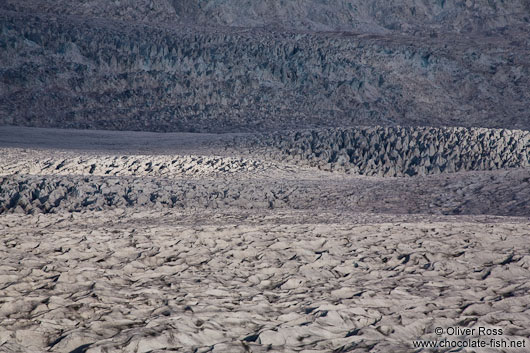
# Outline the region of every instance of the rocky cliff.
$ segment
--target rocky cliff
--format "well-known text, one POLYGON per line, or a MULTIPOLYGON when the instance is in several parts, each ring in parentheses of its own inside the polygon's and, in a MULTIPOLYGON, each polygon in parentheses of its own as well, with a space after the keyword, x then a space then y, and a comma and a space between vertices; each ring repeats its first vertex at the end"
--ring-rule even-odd
POLYGON ((337 170, 346 171, 356 174, 386 176, 408 176, 447 173, 463 171, 479 171, 512 168, 524 168, 530 166, 530 133, 525 131, 513 131, 504 129, 464 128, 433 128, 370 127, 366 128, 313 130, 290 132, 278 132, 271 134, 235 138, 233 145, 238 148, 245 147, 251 152, 277 159, 291 160, 300 164, 313 166, 326 170, 337 170))
POLYGON ((99 1, 45 2, 23 0, 19 2, 7 1, 0 6, 0 124, 60 127, 163 131, 202 131, 219 132, 362 125, 404 125, 504 127, 530 130, 528 115, 530 98, 530 42, 528 34, 528 2, 521 0, 508 3, 491 1, 442 1, 435 5, 417 1, 389 6, 384 2, 327 1, 287 1, 283 7, 267 2, 248 4, 236 1, 162 2, 99 1))

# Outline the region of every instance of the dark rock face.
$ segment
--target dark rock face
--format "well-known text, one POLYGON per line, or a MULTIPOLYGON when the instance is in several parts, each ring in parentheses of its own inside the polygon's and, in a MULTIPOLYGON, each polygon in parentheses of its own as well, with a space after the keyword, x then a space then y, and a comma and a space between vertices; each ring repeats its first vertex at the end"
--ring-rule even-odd
POLYGON ((178 19, 174 8, 168 1, 138 0, 121 0, 117 1, 97 0, 77 0, 73 1, 59 0, 4 0, 0 6, 7 10, 21 13, 38 14, 50 14, 54 16, 59 16, 72 15, 81 18, 103 18, 126 22, 141 22, 154 24, 175 23, 178 19))
POLYGON ((219 180, 204 180, 200 181, 137 177, 63 176, 10 175, 0 177, 0 213, 51 213, 65 211, 103 210, 117 208, 140 207, 165 209, 169 208, 202 210, 209 209, 251 209, 258 210, 277 209, 326 210, 332 208, 348 211, 399 214, 478 214, 524 216, 530 216, 530 193, 528 169, 504 171, 471 172, 463 179, 458 173, 412 178, 387 178, 335 180, 219 180))
POLYGON ((286 158, 302 164, 314 166, 327 170, 342 170, 365 175, 392 176, 406 176, 447 173, 466 171, 493 170, 507 168, 522 168, 530 166, 530 133, 525 131, 512 131, 503 129, 425 128, 374 127, 368 128, 314 130, 260 135, 250 138, 237 138, 233 146, 244 146, 252 152, 267 155, 273 158, 286 158))
POLYGON ((451 31, 461 32, 480 31, 506 26, 508 24, 524 24, 528 15, 530 3, 525 0, 502 1, 498 0, 441 0, 437 1, 409 0, 388 1, 384 0, 330 0, 326 1, 316 0, 308 0, 302 1, 290 0, 278 2, 274 0, 256 1, 239 0, 217 1, 195 1, 191 7, 191 1, 173 0, 177 14, 182 14, 192 19, 195 23, 218 24, 247 27, 265 25, 273 23, 282 27, 312 30, 339 30, 367 32, 388 31, 418 32, 427 30, 444 32, 451 31))
POLYGON ((427 29, 433 32, 463 32, 484 31, 511 26, 525 26, 528 22, 530 3, 526 0, 503 1, 499 0, 440 0, 436 1, 414 0, 395 0, 391 2, 383 0, 307 0, 303 1, 291 0, 278 1, 272 0, 253 1, 243 0, 128 0, 115 1, 95 0, 72 1, 59 0, 5 0, 4 7, 13 11, 26 12, 42 12, 114 19, 124 21, 144 21, 153 24, 165 23, 174 24, 198 24, 208 26, 258 27, 272 25, 283 28, 319 31, 387 32, 396 31, 419 34, 427 29))
POLYGON ((415 10, 401 5, 389 6, 382 2, 285 2, 285 9, 270 2, 256 2, 249 6, 237 1, 219 2, 139 2, 137 7, 126 1, 118 3, 92 0, 82 6, 77 2, 8 1, 0 6, 0 124, 58 127, 164 131, 265 131, 302 127, 373 125, 479 126, 530 129, 528 114, 530 98, 530 45, 524 20, 528 13, 527 2, 445 1, 433 6, 414 1, 415 10), (318 32, 330 29, 336 23, 340 24, 341 32, 318 32), (243 28, 223 27, 219 24, 247 26, 243 28), (435 27, 440 20, 452 25, 435 27), (279 26, 259 27, 280 21, 279 26), (186 24, 209 23, 209 27, 186 24), (282 30, 289 23, 295 28, 282 30))

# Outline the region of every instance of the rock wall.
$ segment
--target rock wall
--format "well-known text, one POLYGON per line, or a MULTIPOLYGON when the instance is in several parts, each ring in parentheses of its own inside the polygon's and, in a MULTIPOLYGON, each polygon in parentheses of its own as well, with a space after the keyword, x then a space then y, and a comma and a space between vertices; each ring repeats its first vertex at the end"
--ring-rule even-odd
POLYGON ((530 36, 519 36, 508 42, 503 36, 480 37, 452 36, 418 38, 397 34, 380 36, 347 32, 326 33, 277 31, 273 29, 172 26, 157 26, 90 17, 26 13, 4 10, 0 8, 0 124, 48 127, 164 131, 207 131, 211 132, 254 131, 335 126, 384 125, 471 126, 530 129, 528 114, 530 98, 530 36))
POLYGON ((328 170, 343 170, 364 175, 393 176, 406 176, 447 173, 477 170, 491 170, 507 168, 518 168, 530 166, 530 131, 512 131, 504 129, 458 128, 434 128, 370 127, 367 128, 314 130, 258 135, 251 138, 237 138, 234 143, 234 147, 246 147, 253 153, 260 153, 276 159, 286 159, 328 170))

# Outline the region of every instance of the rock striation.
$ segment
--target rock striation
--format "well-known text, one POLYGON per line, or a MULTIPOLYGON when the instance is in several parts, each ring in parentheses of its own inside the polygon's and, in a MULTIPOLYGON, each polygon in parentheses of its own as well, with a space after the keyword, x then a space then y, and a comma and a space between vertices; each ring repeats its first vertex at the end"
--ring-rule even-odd
MULTIPOLYGON (((87 155, 79 157, 65 156, 61 158, 53 158, 40 158, 36 152, 37 157, 29 158, 23 158, 19 153, 16 160, 10 162, 6 160, 0 167, 0 175, 22 174, 39 175, 82 175, 105 176, 138 176, 172 178, 183 178, 196 179, 230 175, 238 175, 242 177, 246 174, 264 173, 273 169, 279 169, 277 165, 265 164, 258 161, 232 157, 198 156, 194 155, 180 156, 171 155, 157 156, 130 155, 126 156, 109 156, 87 155)), ((0 149, 0 153, 5 152, 0 149)))
POLYGON ((526 167, 530 166, 530 132, 517 130, 473 128, 387 127, 368 127, 364 128, 310 130, 255 135, 251 137, 239 137, 234 140, 233 147, 245 147, 252 153, 259 153, 275 159, 285 159, 327 170, 344 170, 355 174, 385 176, 407 176, 458 172, 459 171, 489 170, 526 167))

